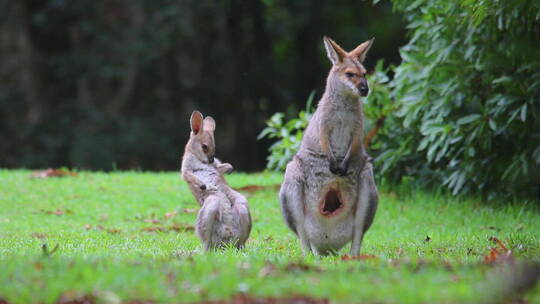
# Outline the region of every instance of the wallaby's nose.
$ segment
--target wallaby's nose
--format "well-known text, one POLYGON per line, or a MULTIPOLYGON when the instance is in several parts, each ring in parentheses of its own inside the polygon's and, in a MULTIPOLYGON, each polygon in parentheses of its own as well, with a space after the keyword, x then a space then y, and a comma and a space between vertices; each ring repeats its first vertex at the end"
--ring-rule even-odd
POLYGON ((208 160, 211 165, 214 161, 214 156, 209 156, 208 159, 208 160))
POLYGON ((358 90, 360 91, 360 95, 365 97, 366 96, 368 95, 369 91, 368 87, 362 87, 358 90))
POLYGON ((358 86, 359 92, 361 96, 367 96, 369 92, 369 89, 368 84, 365 78, 362 78, 358 86))
POLYGON ((369 89, 366 85, 362 85, 357 89, 360 91, 360 95, 363 96, 367 96, 368 92, 369 94, 369 89))

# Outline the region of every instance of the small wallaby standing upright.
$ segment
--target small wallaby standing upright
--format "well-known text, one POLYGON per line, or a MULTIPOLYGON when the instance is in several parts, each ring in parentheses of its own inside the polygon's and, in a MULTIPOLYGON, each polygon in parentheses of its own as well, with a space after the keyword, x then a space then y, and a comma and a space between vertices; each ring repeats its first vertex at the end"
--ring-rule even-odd
POLYGON ((206 251, 230 245, 242 248, 249 236, 251 229, 251 219, 246 198, 241 194, 231 188, 222 176, 225 173, 232 171, 232 166, 227 163, 218 163, 215 159, 215 143, 214 138, 215 122, 211 116, 203 119, 203 115, 197 111, 193 111, 190 121, 191 129, 190 138, 186 146, 182 161, 182 177, 188 184, 193 194, 201 206, 196 223, 196 232, 204 246, 206 251))
POLYGON ((287 166, 283 184, 280 190, 280 199, 282 210, 286 223, 299 237, 304 253, 311 252, 324 255, 335 252, 352 240, 350 255, 358 255, 364 234, 370 226, 374 217, 378 200, 377 188, 374 181, 372 165, 362 143, 363 133, 363 109, 360 97, 368 94, 368 85, 365 77, 366 71, 362 64, 374 39, 366 41, 350 52, 346 52, 336 43, 328 37, 324 37, 324 43, 328 56, 332 63, 332 67, 327 78, 326 89, 304 134, 299 151, 287 166))

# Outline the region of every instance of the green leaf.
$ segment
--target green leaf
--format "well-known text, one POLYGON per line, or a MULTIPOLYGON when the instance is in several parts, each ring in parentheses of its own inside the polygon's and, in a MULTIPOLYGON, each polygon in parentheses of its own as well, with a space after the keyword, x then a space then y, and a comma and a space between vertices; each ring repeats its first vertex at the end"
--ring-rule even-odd
POLYGON ((460 125, 468 124, 479 119, 482 116, 478 114, 471 114, 457 120, 457 124, 460 125))
POLYGON ((525 122, 526 121, 527 109, 527 104, 524 104, 521 108, 521 112, 519 113, 521 113, 520 117, 521 121, 525 122))

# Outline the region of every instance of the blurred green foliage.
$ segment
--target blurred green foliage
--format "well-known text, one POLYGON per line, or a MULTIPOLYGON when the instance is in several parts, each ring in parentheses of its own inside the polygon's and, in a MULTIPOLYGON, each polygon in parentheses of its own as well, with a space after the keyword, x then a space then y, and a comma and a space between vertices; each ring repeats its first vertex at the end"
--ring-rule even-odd
POLYGON ((292 113, 303 107, 305 98, 313 89, 321 92, 328 64, 323 52, 322 35, 330 35, 345 46, 351 46, 373 36, 377 37, 377 43, 372 49, 374 56, 395 62, 399 61, 398 47, 405 43, 403 18, 393 12, 389 1, 376 6, 367 1, 347 0, 331 1, 305 0, 289 1, 277 0, 253 1, 231 0, 215 1, 211 0, 108 0, 104 1, 28 0, 0 0, 0 167, 25 167, 29 168, 63 166, 102 170, 134 168, 160 170, 178 169, 180 156, 189 135, 189 116, 196 109, 217 119, 216 138, 218 156, 243 171, 262 169, 270 141, 257 141, 256 137, 267 118, 277 111, 292 113))
POLYGON ((395 141, 406 143, 403 149, 388 150, 389 171, 399 170, 397 176, 414 175, 421 181, 434 185, 441 183, 455 194, 479 190, 489 198, 499 194, 532 195, 535 187, 540 185, 540 136, 540 51, 540 2, 526 0, 504 1, 485 0, 479 1, 462 0, 445 2, 394 0, 394 7, 405 14, 408 21, 410 40, 401 50, 402 64, 396 68, 393 83, 393 96, 399 108, 395 113, 401 123, 396 126, 404 130, 395 141))
POLYGON ((300 146, 304 131, 314 111, 313 100, 315 93, 313 90, 306 101, 306 108, 298 113, 298 117, 285 121, 285 114, 281 112, 275 113, 266 123, 267 127, 263 129, 256 139, 260 139, 266 138, 276 140, 269 148, 270 155, 267 158, 267 169, 280 171, 284 171, 288 163, 296 153, 300 146))
POLYGON ((403 62, 390 71, 395 75, 390 81, 381 63, 368 81, 372 90, 364 110, 369 121, 366 130, 374 129, 378 120, 385 123, 379 128, 369 147, 376 164, 378 175, 398 183, 404 178, 419 185, 448 188, 453 194, 482 193, 487 198, 512 196, 533 197, 539 192, 540 183, 540 94, 540 2, 523 0, 511 1, 457 1, 393 0, 394 8, 406 16, 410 40, 400 51, 403 62))

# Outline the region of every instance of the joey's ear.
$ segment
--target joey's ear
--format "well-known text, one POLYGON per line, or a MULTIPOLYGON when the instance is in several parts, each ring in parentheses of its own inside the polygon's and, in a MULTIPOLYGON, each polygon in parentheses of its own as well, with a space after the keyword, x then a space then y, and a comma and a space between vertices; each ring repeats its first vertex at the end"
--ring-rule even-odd
POLYGON ((323 39, 326 50, 328 58, 330 59, 333 65, 335 65, 341 62, 346 55, 346 53, 338 44, 328 37, 326 36, 325 35, 323 39))
POLYGON ((203 126, 203 115, 198 111, 193 111, 193 112, 190 119, 191 130, 194 134, 198 134, 201 130, 203 126))
POLYGON ((361 44, 349 53, 350 56, 354 56, 358 58, 361 63, 365 60, 367 53, 371 47, 374 41, 374 38, 371 39, 366 41, 361 44))
POLYGON ((205 119, 204 117, 203 130, 209 132, 214 132, 215 128, 215 121, 212 117, 208 116, 205 119))

